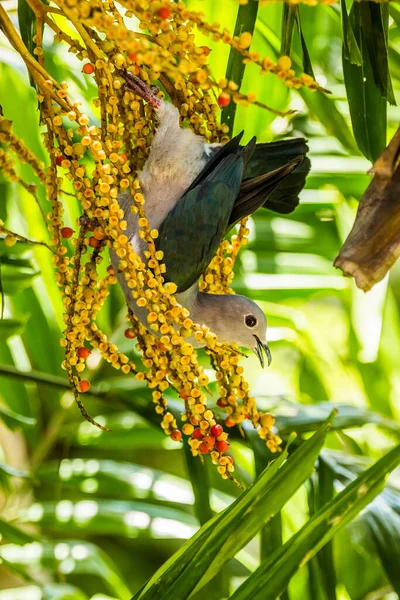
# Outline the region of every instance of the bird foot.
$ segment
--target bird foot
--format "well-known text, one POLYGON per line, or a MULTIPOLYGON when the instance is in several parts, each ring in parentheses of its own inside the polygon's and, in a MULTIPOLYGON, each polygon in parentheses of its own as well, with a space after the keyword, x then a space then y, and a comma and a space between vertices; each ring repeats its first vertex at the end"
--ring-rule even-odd
POLYGON ((158 109, 161 105, 160 101, 155 94, 159 92, 159 88, 155 86, 150 87, 145 84, 141 79, 129 71, 125 70, 121 70, 121 74, 122 74, 126 81, 126 85, 128 89, 148 102, 154 109, 158 109))

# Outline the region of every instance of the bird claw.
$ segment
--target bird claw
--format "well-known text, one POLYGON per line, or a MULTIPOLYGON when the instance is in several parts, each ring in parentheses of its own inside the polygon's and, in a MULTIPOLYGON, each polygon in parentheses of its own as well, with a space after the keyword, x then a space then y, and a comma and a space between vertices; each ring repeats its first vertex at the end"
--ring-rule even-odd
POLYGON ((145 100, 155 109, 159 108, 161 104, 159 99, 154 95, 159 92, 159 88, 155 86, 148 87, 141 79, 129 71, 125 70, 121 70, 121 74, 125 79, 127 88, 131 91, 145 100))

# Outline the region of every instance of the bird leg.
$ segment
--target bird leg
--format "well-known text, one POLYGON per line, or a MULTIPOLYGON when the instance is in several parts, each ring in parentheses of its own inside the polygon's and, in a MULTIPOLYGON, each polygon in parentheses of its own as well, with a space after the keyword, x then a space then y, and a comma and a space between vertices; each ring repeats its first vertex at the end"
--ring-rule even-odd
POLYGON ((155 109, 159 108, 161 104, 160 100, 155 95, 160 90, 155 86, 149 87, 138 77, 129 71, 125 70, 121 70, 121 75, 125 78, 126 82, 126 87, 131 91, 145 100, 155 109))

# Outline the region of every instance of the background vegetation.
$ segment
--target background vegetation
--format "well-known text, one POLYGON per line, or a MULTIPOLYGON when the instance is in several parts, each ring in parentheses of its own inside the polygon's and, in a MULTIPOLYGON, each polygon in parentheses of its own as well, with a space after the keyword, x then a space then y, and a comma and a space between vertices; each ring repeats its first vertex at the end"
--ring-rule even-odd
MULTIPOLYGON (((163 435, 152 409, 150 392, 133 377, 120 377, 93 353, 89 361, 92 385, 87 410, 113 430, 108 434, 83 421, 70 392, 61 364, 62 306, 48 250, 20 243, 9 249, 0 238, 1 284, 5 295, 4 318, 0 322, 0 469, 1 535, 0 600, 39 599, 128 599, 214 514, 218 515, 166 569, 140 598, 187 598, 198 584, 194 597, 274 598, 319 600, 396 598, 400 591, 400 478, 394 472, 382 494, 383 477, 399 463, 398 448, 391 451, 400 436, 400 273, 398 267, 366 296, 331 266, 354 219, 357 205, 370 179, 366 172, 397 128, 400 112, 396 105, 386 108, 373 85, 352 73, 344 85, 342 46, 345 38, 345 56, 356 52, 345 17, 337 6, 300 6, 302 39, 293 27, 292 60, 307 71, 309 59, 319 83, 333 92, 331 96, 286 88, 276 76, 259 77, 255 66, 246 67, 241 90, 256 92, 259 100, 282 111, 296 109, 295 116, 282 118, 255 106, 237 107, 234 129, 265 142, 289 135, 305 135, 309 141, 312 169, 298 209, 288 217, 261 210, 251 219, 251 239, 237 264, 234 288, 257 300, 268 315, 273 364, 262 372, 254 355, 243 362, 260 407, 275 413, 280 434, 286 441, 293 430, 299 434, 289 447, 290 458, 275 474, 276 463, 244 494, 163 435), (326 425, 313 438, 309 435, 325 421, 335 406, 340 410, 329 433, 326 425), (383 456, 376 469, 365 470, 383 456), (351 124, 347 97, 354 112, 351 124)), ((41 159, 46 160, 38 126, 37 104, 23 63, 0 34, 0 100, 5 116, 14 122, 15 131, 41 159)), ((0 175, 0 216, 10 228, 43 241, 48 235, 31 194, 16 183, 12 184, 0 175)), ((252 48, 273 58, 289 52, 291 32, 288 8, 278 3, 259 7, 252 48)), ((46 34, 46 64, 57 81, 66 80, 94 119, 91 102, 96 92, 91 80, 80 72, 80 63, 46 34)), ((272 457, 247 429, 245 441, 237 436, 232 445, 238 478, 249 486, 272 457)), ((204 10, 208 22, 218 21, 233 32, 236 23, 255 21, 255 2, 240 8, 234 1, 186 0, 189 8, 204 10)), ((115 285, 100 316, 100 325, 123 352, 132 353, 132 342, 124 338, 124 300, 115 285)), ((400 8, 374 5, 389 20, 388 49, 394 92, 398 97, 400 82, 400 8)), ((212 46, 211 65, 217 78, 225 75, 230 49, 200 36, 198 42, 212 46)), ((76 200, 67 198, 71 223, 80 214, 76 200)), ((230 59, 229 72, 240 79, 241 61, 230 59)), ((19 164, 19 174, 26 182, 34 181, 29 168, 19 164)), ((18 21, 15 2, 3 2, 13 20, 18 21)), ((232 124, 232 108, 224 115, 232 124)), ((45 200, 39 187, 39 199, 45 208, 45 200)))

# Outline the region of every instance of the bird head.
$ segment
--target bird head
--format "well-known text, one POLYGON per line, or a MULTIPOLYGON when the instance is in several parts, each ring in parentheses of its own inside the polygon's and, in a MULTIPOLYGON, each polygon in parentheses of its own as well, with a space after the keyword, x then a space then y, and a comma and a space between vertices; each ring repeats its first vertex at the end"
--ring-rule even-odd
MULTIPOLYGON (((264 367, 266 355, 268 367, 272 361, 271 353, 266 340, 267 328, 267 320, 263 312, 257 304, 251 300, 243 296, 237 295, 224 295, 224 307, 219 312, 217 321, 212 324, 211 329, 218 337, 219 341, 227 343, 234 343, 240 346, 253 350, 259 358, 261 366, 264 367)), ((206 295, 212 298, 212 295, 206 295)))

